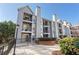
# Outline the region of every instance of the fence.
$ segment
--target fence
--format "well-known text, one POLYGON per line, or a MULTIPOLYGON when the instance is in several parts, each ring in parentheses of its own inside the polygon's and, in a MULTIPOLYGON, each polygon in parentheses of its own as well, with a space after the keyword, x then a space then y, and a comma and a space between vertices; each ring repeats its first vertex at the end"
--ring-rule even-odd
POLYGON ((1 45, 0 48, 0 55, 5 55, 9 54, 9 53, 11 49, 14 45, 16 42, 16 41, 17 40, 13 39, 9 41, 9 43, 1 45))

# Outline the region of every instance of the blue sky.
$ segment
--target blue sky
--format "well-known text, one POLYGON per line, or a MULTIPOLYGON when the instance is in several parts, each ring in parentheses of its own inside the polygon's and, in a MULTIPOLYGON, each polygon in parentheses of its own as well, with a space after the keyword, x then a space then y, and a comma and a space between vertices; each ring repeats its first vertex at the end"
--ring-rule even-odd
POLYGON ((17 19, 17 13, 19 12, 16 10, 20 7, 24 6, 29 5, 33 11, 34 13, 35 11, 35 9, 37 5, 41 7, 41 13, 42 17, 46 18, 51 20, 52 19, 52 15, 55 14, 57 14, 60 19, 65 20, 72 23, 74 25, 75 24, 79 24, 79 4, 73 4, 69 3, 71 4, 65 3, 66 4, 62 3, 56 3, 58 4, 54 3, 48 3, 38 4, 34 4, 20 3, 15 3, 17 4, 13 3, 3 3, 5 4, 1 3, 3 4, 0 3, 0 21, 3 21, 8 20, 6 21, 11 20, 16 23, 17 19))

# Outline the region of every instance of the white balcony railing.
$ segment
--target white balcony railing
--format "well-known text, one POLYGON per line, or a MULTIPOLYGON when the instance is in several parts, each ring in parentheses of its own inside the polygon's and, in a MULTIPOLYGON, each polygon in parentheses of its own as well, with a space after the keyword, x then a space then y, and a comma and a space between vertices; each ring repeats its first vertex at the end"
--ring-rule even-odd
POLYGON ((32 23, 32 21, 27 20, 23 20, 23 22, 32 23))

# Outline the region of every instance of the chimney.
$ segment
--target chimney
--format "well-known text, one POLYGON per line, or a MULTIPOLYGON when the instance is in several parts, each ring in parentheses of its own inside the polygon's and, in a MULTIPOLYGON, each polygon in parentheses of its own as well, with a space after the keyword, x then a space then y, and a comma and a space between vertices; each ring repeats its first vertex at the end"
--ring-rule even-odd
POLYGON ((41 9, 38 5, 35 11, 35 15, 37 16, 40 16, 41 18, 41 9))
POLYGON ((41 9, 38 5, 35 12, 36 17, 37 15, 36 20, 36 26, 37 24, 36 29, 36 38, 44 37, 43 36, 43 21, 41 17, 41 9))
POLYGON ((55 13, 52 17, 53 21, 56 21, 57 19, 57 17, 55 13))

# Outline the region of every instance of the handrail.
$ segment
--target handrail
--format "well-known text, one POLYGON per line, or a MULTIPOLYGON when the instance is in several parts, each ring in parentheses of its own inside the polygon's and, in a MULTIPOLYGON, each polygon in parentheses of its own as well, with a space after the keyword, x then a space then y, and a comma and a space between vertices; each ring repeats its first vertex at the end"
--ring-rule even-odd
POLYGON ((10 51, 14 45, 16 40, 14 39, 11 40, 7 43, 2 45, 1 47, 0 45, 0 55, 5 55, 9 54, 10 51))

